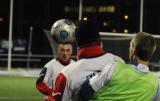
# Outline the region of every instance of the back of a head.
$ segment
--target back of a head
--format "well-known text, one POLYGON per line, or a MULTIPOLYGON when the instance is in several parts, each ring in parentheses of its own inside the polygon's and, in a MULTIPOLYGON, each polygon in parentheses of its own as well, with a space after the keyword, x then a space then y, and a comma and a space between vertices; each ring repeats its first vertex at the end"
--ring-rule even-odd
POLYGON ((89 20, 81 20, 79 21, 78 21, 76 25, 77 25, 77 27, 75 31, 75 35, 77 44, 80 48, 85 47, 87 45, 95 43, 100 43, 101 41, 100 37, 99 30, 97 23, 94 22, 89 20))
POLYGON ((133 39, 133 41, 135 48, 136 52, 136 56, 140 59, 144 61, 149 61, 156 49, 156 43, 154 38, 149 34, 144 32, 142 32, 138 33, 133 39))

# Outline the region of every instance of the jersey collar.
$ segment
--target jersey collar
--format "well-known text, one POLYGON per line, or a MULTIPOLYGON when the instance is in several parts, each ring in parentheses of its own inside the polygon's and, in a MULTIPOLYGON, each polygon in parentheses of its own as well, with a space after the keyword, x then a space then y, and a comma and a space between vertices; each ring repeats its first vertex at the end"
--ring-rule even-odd
POLYGON ((83 48, 80 49, 77 54, 77 58, 78 60, 84 58, 92 58, 100 56, 104 54, 104 51, 100 45, 93 45, 83 48))
POLYGON ((149 67, 143 64, 138 64, 137 66, 133 65, 135 69, 141 72, 145 73, 149 72, 149 67))

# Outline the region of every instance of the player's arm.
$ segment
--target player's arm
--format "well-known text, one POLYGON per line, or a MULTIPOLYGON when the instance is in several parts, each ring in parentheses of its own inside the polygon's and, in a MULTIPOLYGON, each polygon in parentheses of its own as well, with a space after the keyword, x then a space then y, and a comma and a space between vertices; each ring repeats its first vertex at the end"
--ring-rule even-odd
POLYGON ((157 91, 156 96, 155 96, 153 101, 160 101, 160 81, 159 79, 159 83, 157 91))
POLYGON ((52 93, 53 99, 56 99, 56 101, 62 101, 63 94, 66 86, 67 80, 64 74, 62 73, 60 73, 57 78, 56 80, 54 92, 52 93))
POLYGON ((93 77, 91 79, 87 80, 82 84, 80 89, 79 92, 79 96, 82 101, 89 101, 92 97, 94 94, 95 93, 97 92, 104 87, 104 86, 112 77, 112 75, 114 71, 115 67, 115 63, 111 63, 107 65, 106 65, 104 69, 102 70, 103 71, 97 74, 93 77))
POLYGON ((113 58, 114 61, 112 62, 118 62, 119 61, 123 63, 125 63, 125 62, 121 57, 114 55, 113 58))
POLYGON ((36 88, 41 92, 46 95, 51 95, 53 91, 53 89, 48 87, 47 82, 49 79, 51 74, 51 70, 49 70, 49 68, 44 67, 41 72, 37 80, 36 84, 36 88), (44 80, 45 78, 46 80, 47 81, 44 80))

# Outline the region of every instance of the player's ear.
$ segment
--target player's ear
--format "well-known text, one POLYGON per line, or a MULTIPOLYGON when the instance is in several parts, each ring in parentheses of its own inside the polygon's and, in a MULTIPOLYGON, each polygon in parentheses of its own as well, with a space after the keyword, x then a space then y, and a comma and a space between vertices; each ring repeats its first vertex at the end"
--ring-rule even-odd
POLYGON ((134 55, 135 55, 135 47, 131 47, 131 54, 134 55))
POLYGON ((133 60, 135 59, 136 55, 136 49, 137 48, 133 47, 131 48, 131 52, 133 60))
POLYGON ((131 51, 134 56, 136 52, 136 51, 135 47, 132 47, 131 51))

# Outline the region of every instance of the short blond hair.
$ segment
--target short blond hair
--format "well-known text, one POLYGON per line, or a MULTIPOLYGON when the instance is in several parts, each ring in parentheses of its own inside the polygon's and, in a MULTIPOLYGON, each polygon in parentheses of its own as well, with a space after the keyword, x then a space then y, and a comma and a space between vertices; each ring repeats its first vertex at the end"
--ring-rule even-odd
POLYGON ((134 37, 133 38, 131 43, 133 48, 134 46, 136 51, 136 56, 137 56, 142 60, 148 61, 152 56, 156 49, 156 43, 154 38, 151 34, 144 32, 140 32, 134 37))

